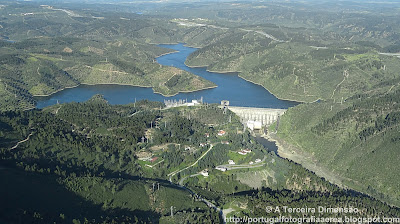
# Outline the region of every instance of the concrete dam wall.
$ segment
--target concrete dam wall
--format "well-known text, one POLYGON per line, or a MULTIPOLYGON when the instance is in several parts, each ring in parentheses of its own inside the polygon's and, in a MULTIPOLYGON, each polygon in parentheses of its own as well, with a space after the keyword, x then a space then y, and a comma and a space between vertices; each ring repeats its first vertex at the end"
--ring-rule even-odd
POLYGON ((252 122, 261 123, 261 126, 267 126, 273 123, 278 120, 278 116, 279 117, 285 113, 287 109, 279 109, 263 108, 243 107, 227 106, 227 108, 240 117, 244 123, 252 122))

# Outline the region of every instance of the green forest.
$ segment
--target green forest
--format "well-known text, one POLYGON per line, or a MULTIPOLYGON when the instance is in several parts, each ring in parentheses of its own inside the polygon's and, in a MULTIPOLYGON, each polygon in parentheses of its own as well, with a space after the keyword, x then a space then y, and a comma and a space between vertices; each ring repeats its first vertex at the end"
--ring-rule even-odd
POLYGON ((385 214, 400 214, 399 210, 360 193, 344 190, 322 179, 299 165, 272 154, 255 140, 249 132, 237 132, 237 127, 241 126, 239 119, 230 113, 224 115, 223 110, 214 105, 206 105, 192 108, 186 107, 166 109, 159 102, 141 101, 126 105, 111 105, 99 94, 86 102, 78 103, 59 104, 40 110, 1 112, 0 117, 1 159, 0 174, 9 181, 0 189, 10 203, 2 204, 1 220, 12 223, 26 222, 45 223, 51 222, 62 223, 138 223, 203 223, 204 219, 212 223, 222 222, 219 214, 200 200, 199 195, 221 208, 232 208, 234 212, 229 214, 233 217, 244 215, 257 216, 261 211, 247 209, 260 200, 266 200, 263 192, 277 192, 267 197, 277 198, 273 205, 287 205, 287 201, 280 197, 291 198, 293 205, 307 201, 310 205, 326 204, 332 206, 354 204, 369 211, 368 215, 385 214), (227 163, 237 151, 244 148, 252 148, 252 154, 237 162, 242 165, 254 159, 264 157, 266 162, 260 167, 221 172, 213 169, 218 165, 227 163), (253 187, 243 176, 250 177, 255 170, 270 173, 261 183, 260 187, 253 187), (188 166, 205 154, 197 164, 173 176, 172 183, 168 181, 170 173, 188 166), (188 177, 205 169, 209 171, 210 176, 206 178, 200 176, 188 177), (145 152, 160 163, 142 159, 145 152), (206 154, 210 147, 198 146, 206 141, 214 147, 206 154), (222 128, 229 133, 221 137, 216 134, 222 128), (169 216, 171 205, 175 212, 174 217, 169 216), (240 207, 237 203, 246 203, 247 210, 240 207), (38 206, 34 204, 36 200, 44 201, 38 206), (222 144, 223 139, 229 141, 230 145, 222 144), (213 119, 203 116, 214 114, 213 119), (184 188, 174 183, 183 184, 184 188), (19 143, 20 139, 28 139, 19 143), (31 194, 38 199, 31 198, 31 194))

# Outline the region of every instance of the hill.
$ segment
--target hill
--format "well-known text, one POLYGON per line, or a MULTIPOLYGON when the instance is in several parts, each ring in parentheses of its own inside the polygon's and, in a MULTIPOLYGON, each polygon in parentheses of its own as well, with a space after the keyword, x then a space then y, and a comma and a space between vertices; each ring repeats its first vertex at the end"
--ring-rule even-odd
POLYGON ((239 71, 240 77, 263 86, 279 98, 298 101, 311 102, 319 99, 340 101, 359 93, 374 90, 379 84, 382 89, 384 84, 387 90, 394 84, 399 77, 397 71, 399 67, 398 58, 379 54, 375 49, 355 44, 351 44, 346 47, 331 46, 319 48, 299 42, 290 42, 278 43, 264 37, 258 33, 241 32, 226 38, 214 44, 209 45, 195 52, 189 56, 186 62, 187 66, 208 66, 209 70, 216 72, 239 71))
POLYGON ((389 92, 377 95, 369 94, 356 96, 342 104, 329 102, 325 102, 302 105, 291 109, 281 118, 277 134, 281 142, 286 142, 292 144, 293 155, 287 154, 288 147, 281 153, 303 164, 307 167, 311 164, 316 164, 329 170, 341 181, 343 185, 369 194, 382 200, 398 205, 400 197, 399 187, 400 179, 397 162, 399 158, 398 144, 399 134, 398 124, 399 120, 398 116, 399 112, 398 104, 399 96, 398 86, 389 92))

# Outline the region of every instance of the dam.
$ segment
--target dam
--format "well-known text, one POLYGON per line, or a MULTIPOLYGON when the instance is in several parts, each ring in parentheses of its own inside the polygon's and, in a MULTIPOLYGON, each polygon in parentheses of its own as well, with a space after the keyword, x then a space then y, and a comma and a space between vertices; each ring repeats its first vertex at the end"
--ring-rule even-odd
POLYGON ((229 101, 221 101, 221 107, 225 110, 229 110, 234 113, 241 118, 242 123, 248 125, 246 126, 252 130, 256 129, 260 129, 263 127, 268 126, 275 122, 279 120, 280 116, 281 116, 288 110, 286 109, 263 108, 251 107, 247 107, 229 106, 229 101))

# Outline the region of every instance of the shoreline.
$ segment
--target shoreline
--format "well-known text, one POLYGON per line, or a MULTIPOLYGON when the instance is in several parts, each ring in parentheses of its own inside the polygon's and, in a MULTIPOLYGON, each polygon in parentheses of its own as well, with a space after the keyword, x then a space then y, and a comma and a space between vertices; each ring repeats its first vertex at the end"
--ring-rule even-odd
POLYGON ((112 85, 125 86, 129 86, 143 88, 152 88, 154 93, 159 94, 165 97, 171 97, 179 94, 180 93, 186 93, 195 92, 203 90, 210 89, 218 87, 217 85, 209 87, 205 87, 200 89, 192 90, 188 90, 178 91, 177 93, 170 95, 166 95, 162 93, 155 91, 153 86, 138 85, 132 84, 112 83, 95 83, 97 84, 89 83, 81 83, 77 85, 70 87, 65 87, 63 88, 46 95, 31 95, 34 97, 48 97, 58 92, 60 92, 66 89, 70 89, 78 87, 82 85, 92 86, 101 85, 112 85))
POLYGON ((139 87, 144 88, 152 88, 152 86, 139 85, 131 84, 115 83, 94 83, 96 84, 90 83, 81 83, 81 85, 95 86, 96 85, 112 85, 127 86, 139 87))
MULTIPOLYGON (((163 56, 170 54, 176 53, 180 52, 178 50, 174 50, 171 52, 164 53, 155 57, 155 59, 156 59, 163 56)), ((169 48, 164 48, 167 49, 171 49, 169 48)))
POLYGON ((165 95, 159 92, 158 92, 153 89, 153 92, 161 95, 165 97, 170 97, 178 95, 180 93, 188 93, 200 91, 210 89, 217 88, 218 86, 216 85, 214 86, 201 88, 201 89, 194 90, 190 90, 178 91, 177 93, 170 95, 165 95))
POLYGON ((197 49, 201 49, 201 47, 192 46, 187 44, 184 44, 185 47, 193 48, 197 49))
POLYGON ((185 59, 184 65, 190 68, 204 68, 205 67, 207 71, 207 69, 208 65, 200 66, 190 66, 186 64, 186 60, 185 59))
POLYGON ((217 71, 209 70, 207 67, 206 71, 214 73, 223 74, 235 73, 239 76, 240 71, 217 71))
POLYGON ((237 73, 238 77, 246 81, 262 87, 275 97, 280 100, 293 102, 300 103, 314 103, 322 99, 320 98, 310 102, 308 101, 296 100, 292 99, 288 99, 279 97, 274 93, 272 92, 267 88, 262 85, 251 80, 247 79, 240 75, 243 72, 239 71, 215 71, 207 69, 208 65, 202 66, 190 66, 186 64, 186 59, 184 63, 187 67, 192 68, 200 68, 205 67, 208 72, 223 74, 236 73, 237 73))
MULTIPOLYGON (((152 44, 157 46, 160 47, 160 46, 157 45, 172 45, 183 44, 183 46, 187 47, 192 48, 200 49, 201 47, 192 46, 187 44, 188 43, 180 42, 175 42, 171 43, 150 43, 148 44, 152 44)), ((166 49, 170 49, 172 48, 168 48, 166 49)), ((161 47, 161 48, 165 48, 163 47, 161 47)))
POLYGON ((207 65, 205 66, 190 66, 186 64, 186 60, 184 63, 187 67, 192 68, 200 68, 205 67, 208 72, 223 74, 236 73, 237 73, 238 77, 246 81, 262 87, 275 97, 280 100, 288 101, 292 102, 301 103, 312 103, 316 102, 321 99, 319 98, 311 102, 298 100, 288 99, 283 98, 279 97, 262 85, 251 80, 249 80, 240 75, 243 72, 237 71, 217 71, 209 70, 207 65))
POLYGON ((239 71, 216 71, 210 70, 208 69, 208 65, 200 66, 191 66, 186 64, 186 61, 184 62, 185 66, 186 66, 190 68, 206 68, 207 73, 208 72, 222 74, 236 73, 238 74, 241 72, 239 71))
POLYGON ((33 95, 32 93, 32 97, 47 97, 52 95, 56 93, 64 90, 67 89, 75 88, 81 85, 82 84, 78 84, 74 86, 64 87, 58 90, 52 92, 48 94, 33 95))
MULTIPOLYGON (((186 60, 185 58, 184 65, 190 68, 206 68, 206 71, 214 73, 225 74, 233 73, 237 73, 238 77, 246 81, 262 87, 275 97, 280 100, 288 101, 298 103, 312 103, 316 102, 321 99, 319 98, 314 101, 310 102, 298 100, 288 99, 283 98, 279 97, 262 85, 253 81, 247 79, 240 75, 241 72, 239 71, 216 71, 210 70, 208 69, 208 65, 200 66, 191 66, 186 64, 186 60)), ((191 47, 194 48, 196 47, 191 47)), ((184 46, 186 46, 185 44, 184 46)), ((198 47, 197 49, 199 49, 198 47)))
POLYGON ((217 71, 211 70, 207 67, 210 65, 198 66, 190 66, 186 64, 186 59, 184 63, 187 67, 192 68, 205 68, 207 72, 222 74, 235 73, 239 74, 241 72, 239 71, 217 71))
POLYGON ((96 84, 86 83, 81 83, 75 86, 69 87, 65 87, 56 91, 53 92, 49 94, 39 95, 31 95, 34 97, 48 97, 58 92, 60 92, 67 89, 70 89, 78 87, 82 85, 94 86, 97 85, 112 85, 129 86, 145 88, 152 88, 152 86, 146 86, 130 84, 112 83, 100 83, 96 84))
POLYGON ((312 103, 317 101, 321 98, 319 98, 316 100, 311 102, 298 100, 288 99, 283 98, 279 97, 262 85, 258 83, 254 82, 256 81, 249 80, 240 75, 240 73, 238 73, 238 77, 239 77, 246 81, 262 87, 275 97, 280 100, 289 101, 299 103, 312 103))

